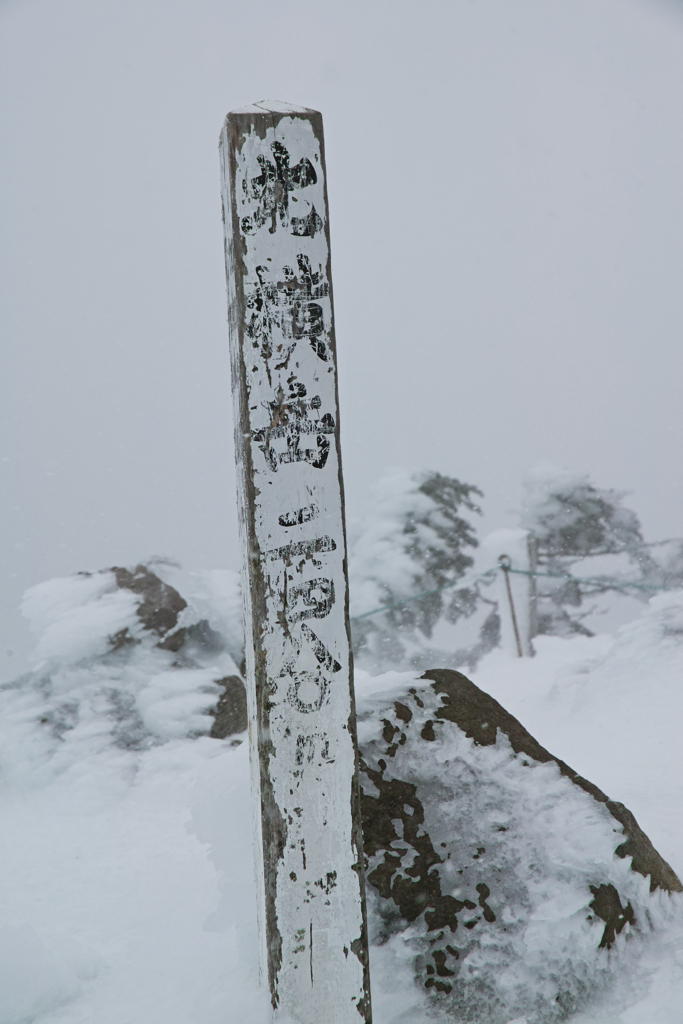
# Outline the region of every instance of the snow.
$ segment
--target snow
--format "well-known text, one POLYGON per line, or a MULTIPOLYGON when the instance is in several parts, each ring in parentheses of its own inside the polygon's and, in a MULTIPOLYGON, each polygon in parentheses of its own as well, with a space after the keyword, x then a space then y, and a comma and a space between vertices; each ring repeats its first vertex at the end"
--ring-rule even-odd
POLYGON ((15 930, 29 927, 54 967, 46 979, 39 971, 16 976, 13 985, 0 991, 0 1019, 4 1024, 25 1019, 18 1009, 41 1010, 39 1021, 109 1024, 166 1021, 175 1024, 195 1020, 212 1024, 228 1019, 259 1021, 256 979, 251 970, 256 952, 244 963, 241 958, 247 932, 240 923, 254 919, 253 892, 248 843, 243 843, 250 825, 246 744, 236 750, 219 741, 171 742, 139 756, 129 755, 94 764, 37 791, 16 793, 3 798, 3 835, 14 837, 3 851, 2 901, 5 918, 15 930), (226 840, 243 854, 235 865, 229 905, 218 917, 217 872, 207 855, 207 841, 190 832, 193 803, 201 810, 207 788, 213 792, 218 785, 223 789, 221 803, 229 824, 226 840), (221 786, 225 772, 220 760, 227 760, 228 786, 221 786), (81 949, 75 956, 70 944, 75 941, 81 949), (64 977, 61 987, 53 979, 64 977))
MULTIPOLYGON (((216 680, 236 669, 228 651, 210 653, 178 668, 173 653, 159 649, 139 630, 129 592, 116 589, 109 573, 44 583, 30 592, 24 606, 38 634, 35 672, 0 690, 0 1024, 188 1024, 265 1024, 270 1012, 259 986, 247 745, 243 736, 218 741, 208 736, 216 680), (107 654, 106 639, 124 628, 137 632, 138 644, 107 654)), ((683 592, 653 597, 642 616, 613 635, 535 638, 536 657, 516 659, 497 649, 482 659, 472 680, 502 703, 543 745, 632 811, 662 856, 683 874, 683 743, 683 592)), ((570 1024, 682 1024, 683 1010, 683 926, 678 897, 658 894, 653 937, 642 945, 630 979, 624 975, 616 1000, 607 990, 570 1024)), ((397 943, 391 958, 385 946, 371 953, 375 1024, 426 1021, 408 969, 410 954, 397 943)), ((581 895, 569 885, 539 900, 533 915, 529 970, 540 964, 549 937, 571 928, 581 895)), ((414 673, 389 673, 379 678, 357 673, 361 745, 372 737, 371 713, 404 692, 414 673)), ((565 858, 567 834, 553 817, 553 802, 544 798, 535 827, 555 830, 565 858)), ((538 791, 548 796, 560 783, 540 765, 538 791)), ((208 608, 212 591, 205 578, 198 587, 208 608)), ((496 747, 479 748, 489 759, 503 757, 496 747)), ((228 581, 222 588, 214 579, 216 594, 233 593, 228 581)), ((513 1012, 509 1024, 525 1024, 513 1012)))
POLYGON ((119 632, 133 621, 137 605, 136 597, 130 592, 118 589, 112 574, 104 572, 91 575, 80 574, 65 580, 53 580, 33 587, 25 595, 21 610, 29 620, 31 631, 40 634, 40 639, 31 659, 35 664, 44 661, 75 662, 95 657, 99 653, 104 639, 119 632))

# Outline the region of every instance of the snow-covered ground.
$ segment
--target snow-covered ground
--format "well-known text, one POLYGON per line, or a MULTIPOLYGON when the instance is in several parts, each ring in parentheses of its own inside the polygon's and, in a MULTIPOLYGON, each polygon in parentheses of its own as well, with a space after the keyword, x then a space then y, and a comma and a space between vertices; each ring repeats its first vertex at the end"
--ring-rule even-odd
MULTIPOLYGON (((260 1024, 268 1019, 268 1007, 258 988, 247 744, 236 740, 178 736, 173 724, 184 707, 195 716, 215 696, 205 682, 210 665, 199 666, 180 695, 164 674, 163 651, 150 666, 157 684, 128 675, 123 680, 155 740, 126 747, 112 741, 111 716, 105 711, 103 679, 86 666, 61 675, 60 715, 78 702, 89 709, 68 742, 55 740, 40 720, 49 699, 34 678, 0 692, 0 1024, 239 1024, 260 1024)), ((630 809, 663 857, 683 876, 683 592, 654 597, 643 616, 611 636, 536 639, 536 658, 515 660, 496 650, 481 662, 472 680, 502 703, 545 747, 630 809)), ((683 1020, 683 933, 676 913, 642 965, 650 981, 623 995, 627 1006, 597 1006, 571 1024, 681 1024, 683 1020)), ((87 640, 131 621, 127 591, 108 591, 98 579, 83 582, 97 596, 104 626, 90 625, 87 640)), ((390 991, 392 981, 377 974, 372 981, 376 1024, 390 1024, 397 1004, 390 991)), ((382 683, 365 676, 358 679, 359 703, 382 683)), ((48 644, 45 631, 39 656, 56 658, 56 633, 48 644)), ((225 653, 216 655, 216 673, 225 674, 225 653)), ((82 661, 96 652, 85 644, 82 661)), ((76 623, 72 609, 62 623, 76 623)))

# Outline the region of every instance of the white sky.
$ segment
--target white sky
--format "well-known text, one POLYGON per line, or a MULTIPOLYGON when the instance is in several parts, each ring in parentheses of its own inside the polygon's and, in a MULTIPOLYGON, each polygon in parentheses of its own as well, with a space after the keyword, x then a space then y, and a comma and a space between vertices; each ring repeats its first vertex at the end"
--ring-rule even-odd
POLYGON ((599 485, 628 489, 650 539, 683 534, 683 2, 679 0, 365 0, 239 3, 233 0, 3 0, 0 4, 0 129, 2 141, 2 395, 3 604, 0 670, 5 678, 23 669, 28 642, 16 610, 23 588, 50 577, 168 554, 190 567, 238 567, 229 368, 216 139, 226 111, 258 99, 274 98, 323 110, 326 132, 345 476, 349 511, 360 510, 368 487, 386 466, 427 466, 478 485, 485 491, 486 528, 513 524, 521 477, 540 460, 590 472, 599 485))

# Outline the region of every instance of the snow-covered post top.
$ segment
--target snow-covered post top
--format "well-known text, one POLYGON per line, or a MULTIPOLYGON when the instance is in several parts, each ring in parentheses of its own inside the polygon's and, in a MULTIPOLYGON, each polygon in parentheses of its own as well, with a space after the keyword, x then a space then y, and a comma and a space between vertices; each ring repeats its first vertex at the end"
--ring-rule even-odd
POLYGON ((262 960, 277 1016, 302 1024, 360 1024, 371 1020, 354 704, 351 664, 346 552, 323 130, 321 113, 277 103, 259 103, 228 114, 220 139, 240 526, 242 545, 253 792, 257 833, 256 858, 260 885, 262 960))
POLYGON ((522 529, 501 529, 487 536, 481 544, 481 564, 488 568, 499 568, 497 584, 499 617, 501 621, 501 644, 504 650, 514 656, 534 656, 532 641, 537 629, 536 614, 536 591, 535 578, 532 574, 536 569, 534 537, 529 531, 522 529))

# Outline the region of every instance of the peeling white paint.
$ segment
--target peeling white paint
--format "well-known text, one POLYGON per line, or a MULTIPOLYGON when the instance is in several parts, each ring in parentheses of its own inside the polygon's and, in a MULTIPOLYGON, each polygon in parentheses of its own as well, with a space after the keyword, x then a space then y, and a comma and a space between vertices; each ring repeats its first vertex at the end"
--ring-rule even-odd
POLYGON ((298 1024, 337 1024, 370 1020, 362 884, 359 872, 359 818, 354 819, 356 752, 348 623, 345 537, 340 466, 336 373, 321 122, 318 114, 278 105, 275 111, 258 104, 229 115, 221 138, 233 376, 247 623, 254 640, 247 648, 254 795, 262 839, 259 879, 263 897, 262 942, 274 1006, 298 1024), (309 115, 318 117, 318 134, 309 115))

